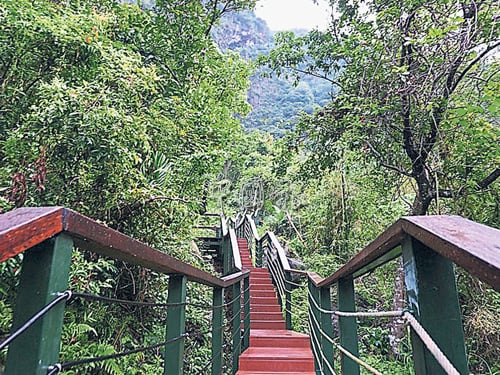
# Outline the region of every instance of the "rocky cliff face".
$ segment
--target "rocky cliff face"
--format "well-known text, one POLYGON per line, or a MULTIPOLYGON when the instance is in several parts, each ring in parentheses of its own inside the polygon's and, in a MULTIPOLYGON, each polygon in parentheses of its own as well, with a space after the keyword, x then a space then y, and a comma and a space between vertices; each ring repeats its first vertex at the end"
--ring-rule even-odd
MULTIPOLYGON (((281 137, 287 130, 292 130, 300 112, 311 113, 315 107, 324 105, 329 101, 331 87, 329 83, 310 77, 304 77, 297 86, 289 81, 275 77, 270 78, 262 77, 262 71, 258 69, 251 79, 252 84, 248 94, 248 100, 254 110, 242 121, 247 130, 258 129, 269 132, 275 136, 281 137)), ((227 14, 222 20, 220 24, 213 32, 214 40, 222 50, 231 50, 237 52, 246 59, 253 60, 258 56, 268 54, 273 46, 274 35, 267 25, 265 21, 259 18, 251 11, 227 14)), ((297 30, 296 33, 304 33, 304 30, 297 30)))

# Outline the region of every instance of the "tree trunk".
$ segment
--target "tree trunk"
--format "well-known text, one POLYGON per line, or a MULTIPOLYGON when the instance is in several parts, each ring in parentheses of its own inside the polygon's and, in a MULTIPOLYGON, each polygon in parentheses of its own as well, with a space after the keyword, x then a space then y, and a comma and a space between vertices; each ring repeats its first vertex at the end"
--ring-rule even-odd
MULTIPOLYGON (((432 183, 428 178, 423 168, 420 168, 417 176, 415 180, 417 184, 417 192, 409 213, 410 216, 421 215, 426 215, 433 198, 433 187, 432 183)), ((406 306, 406 300, 403 261, 400 257, 394 283, 394 293, 392 306, 394 311, 402 311, 406 306)), ((389 341, 392 355, 396 358, 399 356, 399 344, 406 333, 404 323, 404 319, 398 318, 400 319, 394 319, 390 329, 389 341)))

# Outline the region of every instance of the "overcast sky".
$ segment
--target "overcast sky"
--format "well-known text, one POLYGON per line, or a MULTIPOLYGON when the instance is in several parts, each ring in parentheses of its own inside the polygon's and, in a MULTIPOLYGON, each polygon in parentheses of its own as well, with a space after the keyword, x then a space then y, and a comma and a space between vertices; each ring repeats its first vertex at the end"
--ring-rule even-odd
POLYGON ((256 15, 266 20, 269 27, 275 31, 287 30, 300 28, 309 30, 319 26, 320 29, 324 29, 328 23, 330 11, 326 1, 320 1, 320 5, 314 4, 312 0, 258 0, 256 8, 256 15))

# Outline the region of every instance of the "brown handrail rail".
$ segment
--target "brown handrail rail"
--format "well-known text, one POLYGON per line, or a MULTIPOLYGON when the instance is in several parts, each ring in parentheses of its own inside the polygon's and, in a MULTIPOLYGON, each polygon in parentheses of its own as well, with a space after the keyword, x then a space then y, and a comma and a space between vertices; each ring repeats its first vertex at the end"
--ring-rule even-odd
MULTIPOLYGON (((322 278, 312 272, 307 272, 311 281, 318 287, 329 287, 343 278, 351 277, 355 278, 367 273, 393 259, 401 255, 400 245, 406 236, 412 237, 446 258, 452 261, 491 286, 497 291, 500 291, 500 230, 480 224, 458 216, 436 215, 432 216, 418 216, 402 217, 363 249, 342 267, 330 276, 322 278)), ((288 265, 284 249, 280 245, 275 247, 284 267, 288 266, 289 272, 300 273, 304 272, 291 269, 288 265)), ((272 232, 267 232, 259 238, 255 230, 254 237, 261 241, 267 236, 273 242, 280 244, 272 232)), ((251 218, 247 216, 245 220, 250 222, 251 218)), ((239 225, 243 225, 243 220, 239 225)))
POLYGON ((374 269, 401 254, 400 244, 406 236, 411 236, 442 256, 452 261, 491 286, 497 291, 500 291, 500 230, 480 224, 458 216, 435 215, 437 216, 414 216, 401 218, 380 235, 347 263, 333 274, 319 282, 317 286, 322 287, 330 286, 341 279, 349 276, 358 277, 374 269))
POLYGON ((127 262, 131 264, 145 267, 164 274, 183 274, 189 280, 209 286, 226 288, 245 278, 249 271, 238 272, 229 277, 219 278, 151 247, 143 243, 105 226, 85 216, 65 207, 38 207, 34 208, 20 208, 0 215, 0 263, 58 234, 65 233, 72 237, 76 246, 102 255, 127 262))

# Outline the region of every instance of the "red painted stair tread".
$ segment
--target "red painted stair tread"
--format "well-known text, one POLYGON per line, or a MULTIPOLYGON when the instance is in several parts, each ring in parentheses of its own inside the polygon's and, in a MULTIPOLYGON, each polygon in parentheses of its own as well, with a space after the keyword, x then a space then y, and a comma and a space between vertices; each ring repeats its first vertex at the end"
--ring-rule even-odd
POLYGON ((314 360, 310 345, 309 335, 302 334, 287 330, 281 309, 277 298, 276 291, 267 268, 257 268, 252 265, 247 243, 245 239, 238 239, 238 243, 243 267, 250 270, 250 345, 239 357, 239 370, 236 375, 266 375, 274 374, 289 375, 293 374, 314 375, 314 360))

